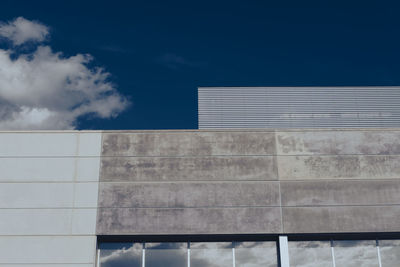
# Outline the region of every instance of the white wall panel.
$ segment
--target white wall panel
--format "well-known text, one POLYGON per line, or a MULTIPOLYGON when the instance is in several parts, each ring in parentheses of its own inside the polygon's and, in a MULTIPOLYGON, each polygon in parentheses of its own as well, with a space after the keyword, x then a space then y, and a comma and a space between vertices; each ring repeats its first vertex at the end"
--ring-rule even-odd
POLYGON ((58 132, 60 133, 26 132, 4 132, 0 134, 0 157, 40 157, 56 156, 60 157, 65 156, 75 156, 77 149, 77 134, 73 132, 68 133, 58 132))
POLYGON ((39 182, 56 182, 79 181, 98 181, 100 160, 99 157, 85 158, 62 157, 60 158, 0 158, 0 182, 22 182, 26 181, 39 182))
POLYGON ((96 223, 96 218, 97 210, 95 209, 74 209, 72 215, 71 234, 76 235, 89 235, 87 234, 95 235, 96 223))
MULTIPOLYGON (((94 266, 93 263, 89 263, 91 264, 45 264, 44 267, 92 267, 94 266)), ((0 264, 1 267, 40 267, 38 266, 42 267, 42 265, 36 264, 0 264)))
POLYGON ((96 241, 95 231, 101 144, 101 132, 84 132, 73 131, 69 132, 0 132, 0 267, 6 266, 21 267, 39 266, 70 267, 93 267, 95 263, 96 241))
POLYGON ((99 186, 97 182, 83 182, 81 183, 75 183, 75 188, 74 207, 85 208, 96 208, 97 206, 98 194, 98 186, 99 186))
POLYGON ((47 264, 43 265, 39 264, 0 264, 1 267, 40 267, 38 266, 43 267, 41 266, 48 267, 92 267, 94 266, 93 263, 89 263, 91 264, 47 264))
POLYGON ((76 181, 98 181, 99 179, 100 158, 101 157, 84 158, 80 158, 76 159, 76 181))
POLYGON ((80 132, 79 135, 79 141, 78 139, 79 147, 79 156, 92 157, 96 157, 100 156, 101 150, 101 143, 102 133, 100 132, 80 132))
POLYGON ((45 264, 66 263, 71 264, 75 263, 84 264, 93 264, 96 244, 96 236, 2 236, 0 239, 0 264, 45 264))
POLYGON ((73 207, 74 201, 74 183, 0 183, 0 209, 3 208, 62 208, 73 207))
POLYGON ((69 158, 0 158, 0 182, 18 182, 25 181, 40 182, 44 181, 55 182, 60 182, 73 181, 75 174, 75 159, 71 157, 69 158))
POLYGON ((0 209, 0 235, 80 235, 87 235, 95 233, 96 217, 96 209, 0 209))

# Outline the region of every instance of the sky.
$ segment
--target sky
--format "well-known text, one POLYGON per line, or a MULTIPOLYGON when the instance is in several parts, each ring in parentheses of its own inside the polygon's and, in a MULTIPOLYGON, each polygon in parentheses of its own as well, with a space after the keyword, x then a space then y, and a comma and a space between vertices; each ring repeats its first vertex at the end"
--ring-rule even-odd
POLYGON ((40 1, 3 0, 0 9, 0 129, 197 129, 197 87, 210 86, 333 86, 348 85, 359 86, 400 85, 400 15, 400 5, 393 1, 347 1, 342 4, 337 1, 330 5, 328 1, 227 1, 117 1, 40 1))

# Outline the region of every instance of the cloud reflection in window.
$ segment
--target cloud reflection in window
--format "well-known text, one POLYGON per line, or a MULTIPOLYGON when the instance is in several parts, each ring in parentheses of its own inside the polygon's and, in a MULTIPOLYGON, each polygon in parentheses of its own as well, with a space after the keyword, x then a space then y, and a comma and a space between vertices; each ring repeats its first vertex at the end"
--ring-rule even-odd
POLYGON ((148 267, 187 267, 187 243, 146 243, 146 247, 145 266, 148 267))
POLYGON ((371 240, 359 241, 353 240, 355 241, 334 241, 335 260, 336 266, 357 267, 374 267, 379 266, 377 250, 376 245, 376 240, 371 240))
POLYGON ((142 244, 138 243, 104 243, 100 245, 100 259, 101 267, 141 267, 142 263, 142 244))
POLYGON ((277 267, 277 263, 276 242, 235 242, 235 259, 236 267, 277 267))
POLYGON ((210 242, 205 243, 191 243, 191 257, 190 259, 191 263, 191 267, 232 267, 233 263, 232 244, 233 243, 223 242, 214 243, 210 242))
POLYGON ((289 247, 290 263, 291 267, 329 267, 333 266, 332 256, 331 251, 330 241, 298 241, 294 242, 288 242, 289 247))

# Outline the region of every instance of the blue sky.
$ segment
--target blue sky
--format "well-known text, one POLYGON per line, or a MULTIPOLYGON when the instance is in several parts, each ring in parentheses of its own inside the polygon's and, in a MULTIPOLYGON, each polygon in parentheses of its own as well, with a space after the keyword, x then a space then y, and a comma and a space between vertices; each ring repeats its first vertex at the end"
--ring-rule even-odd
MULTIPOLYGON (((40 22, 50 28, 46 44, 55 52, 62 52, 64 58, 80 54, 90 54, 93 58, 88 67, 100 66, 104 69, 118 94, 130 102, 116 117, 99 118, 91 113, 80 115, 74 125, 79 129, 197 129, 197 86, 273 86, 400 85, 400 34, 400 5, 394 2, 376 1, 348 1, 344 4, 329 5, 327 1, 310 2, 298 1, 273 2, 269 1, 78 1, 35 1, 3 0, 0 10, 0 21, 7 22, 19 17, 40 22)), ((2 42, 3 50, 9 44, 2 42)))

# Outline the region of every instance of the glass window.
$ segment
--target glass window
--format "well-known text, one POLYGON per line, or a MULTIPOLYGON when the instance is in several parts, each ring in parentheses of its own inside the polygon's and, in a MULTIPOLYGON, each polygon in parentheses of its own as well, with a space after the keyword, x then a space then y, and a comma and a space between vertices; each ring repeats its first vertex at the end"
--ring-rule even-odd
POLYGON ((233 267, 233 262, 232 243, 223 242, 213 243, 197 243, 190 243, 190 267, 233 267))
POLYGON ((101 243, 99 249, 100 247, 100 267, 142 267, 142 243, 101 243))
POLYGON ((400 240, 380 240, 379 243, 380 253, 381 257, 382 267, 398 267, 400 264, 400 240))
POLYGON ((292 241, 288 243, 289 251, 290 267, 333 267, 333 259, 332 257, 330 241, 310 241, 292 242, 292 241))
POLYGON ((168 267, 187 267, 187 243, 146 243, 145 248, 146 248, 145 253, 145 267, 161 267, 159 266, 168 267))
POLYGON ((276 242, 234 242, 235 252, 235 263, 236 267, 277 267, 277 255, 276 242))
POLYGON ((334 241, 334 248, 335 260, 336 266, 341 267, 375 267, 379 266, 376 244, 376 240, 371 240, 367 241, 334 241))

